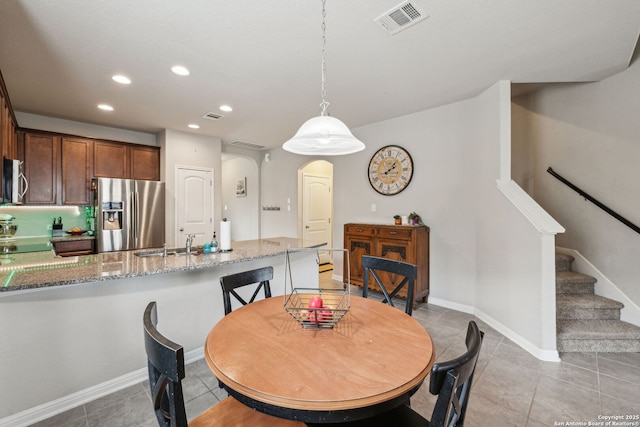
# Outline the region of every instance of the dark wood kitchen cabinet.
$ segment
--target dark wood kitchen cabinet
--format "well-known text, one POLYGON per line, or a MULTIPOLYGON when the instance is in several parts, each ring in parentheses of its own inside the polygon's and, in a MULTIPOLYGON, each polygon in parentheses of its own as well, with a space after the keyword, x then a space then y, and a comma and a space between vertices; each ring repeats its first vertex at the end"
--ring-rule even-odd
MULTIPOLYGON (((0 74, 0 156, 9 159, 18 159, 17 146, 17 123, 3 78, 1 71, 0 74)), ((3 186, 0 184, 0 200, 2 200, 3 194, 3 186)), ((3 173, 3 165, 0 161, 0 178, 3 173)))
POLYGON ((120 178, 123 179, 130 177, 129 166, 129 153, 128 145, 120 143, 104 141, 95 141, 94 146, 94 156, 93 160, 94 166, 94 177, 120 178))
POLYGON ((29 183, 29 188, 24 199, 24 204, 41 205, 91 205, 91 179, 100 177, 130 179, 160 180, 160 148, 156 147, 112 141, 99 140, 35 130, 20 130, 17 146, 18 158, 24 159, 24 171, 29 183))
MULTIPOLYGON (((364 272, 362 265, 362 256, 367 255, 397 260, 418 265, 418 275, 415 287, 415 298, 426 302, 429 292, 429 228, 425 226, 361 224, 350 223, 344 225, 344 246, 347 251, 349 259, 351 284, 363 286, 364 272)), ((381 279, 386 283, 397 284, 401 278, 390 275, 381 274, 381 279)), ((370 277, 369 282, 369 288, 376 289, 375 281, 370 277)), ((398 295, 405 297, 407 292, 403 289, 398 295)), ((345 258, 344 264, 345 272, 347 267, 347 261, 345 258)), ((395 288, 392 284, 391 289, 395 288)))
POLYGON ((157 147, 102 141, 96 141, 94 147, 94 177, 101 177, 149 180, 160 180, 160 149, 157 147))
POLYGON ((59 169, 60 169, 60 137, 52 134, 28 132, 23 132, 24 173, 27 179, 29 186, 24 198, 24 204, 43 204, 48 205, 53 204, 57 204, 59 169))
POLYGON ((56 256, 61 257, 67 257, 85 255, 95 253, 95 239, 83 239, 81 240, 65 240, 53 241, 52 243, 56 256))
POLYGON ((130 175, 131 179, 150 180, 160 180, 160 151, 158 147, 142 146, 130 146, 130 175))
POLYGON ((92 176, 93 152, 93 140, 77 138, 62 138, 61 145, 61 179, 62 197, 61 204, 66 205, 87 205, 91 203, 90 182, 92 176))
POLYGON ((90 204, 90 193, 89 188, 92 171, 92 141, 88 139, 64 137, 55 134, 32 132, 23 132, 24 172, 29 185, 24 202, 25 204, 58 205, 85 205, 90 204))

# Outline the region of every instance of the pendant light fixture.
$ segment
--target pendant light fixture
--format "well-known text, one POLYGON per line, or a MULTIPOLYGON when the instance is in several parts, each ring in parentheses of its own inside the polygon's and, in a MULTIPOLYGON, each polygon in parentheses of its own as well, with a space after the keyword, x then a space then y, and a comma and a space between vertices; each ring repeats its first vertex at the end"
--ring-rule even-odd
POLYGON ((354 153, 362 150, 366 147, 362 142, 355 138, 345 124, 336 118, 329 116, 327 109, 330 103, 325 100, 326 94, 326 66, 325 57, 326 51, 325 47, 326 43, 326 0, 322 0, 322 39, 321 62, 321 96, 322 100, 320 104, 321 115, 307 120, 292 138, 283 144, 283 149, 296 154, 309 155, 342 155, 354 153))

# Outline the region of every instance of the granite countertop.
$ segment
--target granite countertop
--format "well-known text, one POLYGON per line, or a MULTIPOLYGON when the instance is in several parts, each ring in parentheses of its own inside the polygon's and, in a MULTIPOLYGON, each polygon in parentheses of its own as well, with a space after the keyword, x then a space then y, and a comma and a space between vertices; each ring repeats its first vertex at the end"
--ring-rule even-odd
POLYGON ((59 258, 54 257, 52 251, 0 255, 0 296, 10 294, 10 291, 29 290, 68 285, 134 277, 206 268, 281 255, 288 249, 318 247, 325 245, 294 238, 280 237, 276 238, 232 242, 232 251, 195 255, 171 255, 165 258, 161 256, 141 257, 134 254, 141 252, 149 252, 150 249, 104 253, 82 256, 59 258))

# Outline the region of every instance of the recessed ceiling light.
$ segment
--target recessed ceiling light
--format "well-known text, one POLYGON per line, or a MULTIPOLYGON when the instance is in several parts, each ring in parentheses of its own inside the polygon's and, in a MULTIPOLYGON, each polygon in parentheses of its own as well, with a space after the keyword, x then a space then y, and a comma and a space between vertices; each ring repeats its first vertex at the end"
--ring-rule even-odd
POLYGON ((113 111, 114 109, 113 107, 107 104, 100 104, 99 103, 98 108, 105 111, 113 111))
POLYGON ((130 84, 131 84, 131 80, 127 77, 123 75, 114 75, 111 79, 118 83, 127 85, 130 84))
POLYGON ((233 108, 228 105, 222 105, 218 108, 222 111, 229 112, 233 111, 233 108))
POLYGON ((189 124, 188 127, 194 129, 199 129, 200 127, 199 125, 195 124, 189 124))
POLYGON ((182 76, 187 76, 191 73, 190 72, 186 67, 178 65, 171 67, 171 71, 176 74, 182 76))

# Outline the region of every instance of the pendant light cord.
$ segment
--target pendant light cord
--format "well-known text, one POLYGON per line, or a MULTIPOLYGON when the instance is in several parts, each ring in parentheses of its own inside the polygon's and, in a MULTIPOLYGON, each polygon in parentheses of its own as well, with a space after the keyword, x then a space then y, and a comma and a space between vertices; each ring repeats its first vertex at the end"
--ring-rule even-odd
POLYGON ((322 30, 321 53, 321 95, 322 101, 320 105, 321 109, 321 116, 327 116, 328 114, 327 109, 330 103, 325 100, 326 94, 326 64, 325 60, 326 54, 326 0, 322 0, 322 24, 321 28, 322 30))
POLYGON ((294 136, 282 145, 283 150, 297 154, 306 155, 324 155, 329 156, 350 154, 363 150, 366 145, 352 135, 348 127, 338 119, 334 117, 330 117, 327 110, 329 105, 325 98, 326 94, 326 0, 322 0, 322 10, 321 69, 321 114, 304 122, 294 136))

